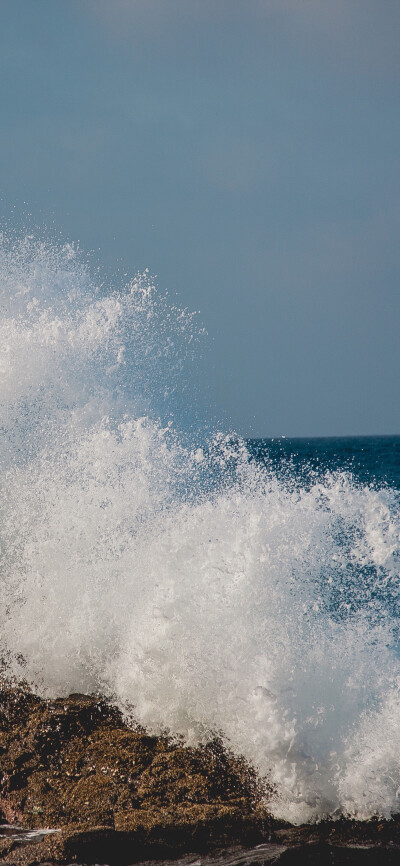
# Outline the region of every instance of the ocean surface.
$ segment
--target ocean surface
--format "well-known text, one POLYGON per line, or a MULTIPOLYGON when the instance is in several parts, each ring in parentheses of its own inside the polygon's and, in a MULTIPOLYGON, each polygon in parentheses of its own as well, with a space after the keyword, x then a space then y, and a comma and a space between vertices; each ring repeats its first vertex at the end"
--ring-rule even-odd
POLYGON ((152 731, 168 730, 196 743, 218 730, 232 749, 245 755, 275 788, 270 809, 278 817, 297 822, 344 814, 362 818, 400 811, 400 437, 292 440, 243 440, 232 431, 212 430, 199 419, 191 378, 202 333, 195 316, 175 306, 156 290, 147 272, 122 285, 108 287, 71 244, 60 246, 26 237, 21 241, 2 237, 0 247, 0 558, 1 564, 0 653, 6 672, 29 680, 44 696, 97 691, 110 697, 152 731))
POLYGON ((312 484, 330 474, 344 472, 360 485, 370 486, 376 489, 389 488, 400 491, 400 435, 388 436, 368 436, 311 438, 247 439, 246 444, 251 458, 271 469, 282 477, 291 478, 303 487, 312 484))

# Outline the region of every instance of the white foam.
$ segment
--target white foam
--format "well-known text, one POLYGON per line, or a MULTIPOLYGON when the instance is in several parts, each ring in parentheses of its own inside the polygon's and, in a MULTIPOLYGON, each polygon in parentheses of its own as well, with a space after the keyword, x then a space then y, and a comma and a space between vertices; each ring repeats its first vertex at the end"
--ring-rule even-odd
POLYGON ((220 730, 233 748, 245 754, 277 786, 272 805, 275 815, 297 821, 343 812, 364 817, 397 809, 400 784, 399 747, 400 713, 398 684, 400 675, 395 616, 398 598, 399 520, 396 493, 359 487, 347 476, 327 476, 304 488, 251 465, 244 444, 220 435, 191 443, 179 434, 179 395, 185 392, 178 371, 197 334, 193 318, 158 298, 146 274, 119 292, 97 291, 71 246, 59 250, 27 240, 16 249, 4 247, 1 254, 0 399, 3 432, 1 524, 2 597, 0 611, 2 643, 10 668, 38 685, 44 694, 99 690, 114 696, 123 708, 132 703, 138 720, 156 731, 166 727, 194 741, 220 730), (176 425, 167 424, 168 405, 175 406, 176 425))

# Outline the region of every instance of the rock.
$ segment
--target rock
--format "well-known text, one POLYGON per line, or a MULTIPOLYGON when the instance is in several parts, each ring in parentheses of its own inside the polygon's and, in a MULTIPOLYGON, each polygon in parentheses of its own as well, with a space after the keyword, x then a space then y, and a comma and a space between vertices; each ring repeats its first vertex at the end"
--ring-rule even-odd
POLYGON ((58 828, 34 844, 23 832, 11 837, 9 828, 3 829, 4 838, 0 838, 0 866, 29 866, 79 863, 124 866, 153 858, 170 865, 180 856, 182 866, 249 866, 274 862, 284 866, 391 866, 400 863, 400 815, 389 821, 358 822, 345 819, 295 827, 274 821, 268 813, 269 784, 257 777, 245 760, 230 753, 218 738, 194 749, 166 736, 153 736, 123 718, 119 710, 99 697, 76 694, 46 701, 33 694, 26 685, 16 686, 3 681, 0 691, 0 809, 5 822, 22 822, 26 828, 58 828))
MULTIPOLYGON (((158 856, 190 850, 205 850, 212 845, 235 841, 261 841, 267 828, 274 823, 268 815, 264 802, 268 787, 260 781, 245 761, 230 754, 219 739, 197 748, 185 746, 166 736, 153 736, 125 721, 118 709, 96 696, 77 695, 45 701, 33 694, 26 685, 15 686, 3 681, 0 693, 0 807, 6 821, 18 821, 30 828, 48 827, 61 828, 62 832, 57 840, 48 837, 36 847, 42 860, 47 850, 52 851, 51 860, 60 862, 76 859, 86 862, 130 862, 153 852, 158 856)), ((1 857, 17 856, 14 850, 1 857)), ((27 845, 24 857, 30 856, 27 845)))

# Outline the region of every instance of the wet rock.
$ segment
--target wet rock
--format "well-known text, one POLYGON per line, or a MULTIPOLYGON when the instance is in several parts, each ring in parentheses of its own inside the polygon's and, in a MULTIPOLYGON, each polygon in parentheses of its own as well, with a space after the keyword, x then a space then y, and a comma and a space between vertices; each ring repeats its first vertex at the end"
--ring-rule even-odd
MULTIPOLYGON (((30 692, 29 687, 4 682, 0 691, 0 805, 5 821, 18 821, 31 828, 46 827, 62 828, 57 840, 48 837, 35 848, 41 849, 40 858, 63 862, 75 859, 85 862, 131 862, 152 851, 158 856, 190 850, 205 850, 212 845, 238 840, 261 841, 267 827, 273 826, 263 801, 267 790, 244 760, 231 755, 218 739, 198 748, 187 747, 165 736, 152 736, 124 720, 119 710, 96 696, 75 695, 46 702, 30 692)), ((4 861, 17 855, 14 850, 0 855, 4 861)), ((27 845, 24 858, 30 857, 27 845)))
POLYGON ((152 736, 124 720, 119 710, 96 696, 76 695, 45 702, 26 687, 3 682, 0 692, 0 809, 5 822, 19 822, 28 828, 55 828, 59 831, 33 844, 28 833, 19 832, 12 838, 10 828, 4 828, 0 844, 0 864, 20 866, 79 863, 124 866, 151 858, 166 863, 184 855, 181 866, 250 866, 263 863, 278 863, 282 866, 389 866, 400 863, 400 816, 388 822, 376 819, 366 822, 344 820, 294 827, 273 821, 268 813, 268 785, 258 778, 244 760, 229 753, 218 738, 199 748, 188 747, 165 736, 152 736), (236 843, 253 847, 231 847, 236 843), (187 852, 198 852, 191 859, 187 852))

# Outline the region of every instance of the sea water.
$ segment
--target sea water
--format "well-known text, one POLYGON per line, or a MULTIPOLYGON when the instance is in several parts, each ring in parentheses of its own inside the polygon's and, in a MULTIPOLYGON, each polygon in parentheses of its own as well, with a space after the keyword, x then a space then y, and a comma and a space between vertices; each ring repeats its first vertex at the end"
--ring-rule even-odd
POLYGON ((400 655, 399 650, 400 438, 328 440, 242 440, 233 433, 201 426, 189 377, 202 331, 193 315, 181 310, 156 291, 147 272, 110 289, 70 245, 58 246, 28 238, 18 242, 3 237, 0 250, 0 463, 1 657, 7 672, 32 683, 44 695, 101 691, 152 731, 168 730, 196 743, 218 731, 231 749, 244 755, 272 785, 271 811, 278 817, 297 822, 344 814, 365 818, 400 811, 400 655))

